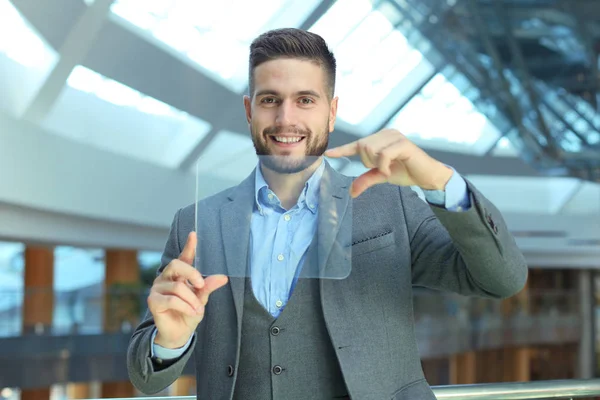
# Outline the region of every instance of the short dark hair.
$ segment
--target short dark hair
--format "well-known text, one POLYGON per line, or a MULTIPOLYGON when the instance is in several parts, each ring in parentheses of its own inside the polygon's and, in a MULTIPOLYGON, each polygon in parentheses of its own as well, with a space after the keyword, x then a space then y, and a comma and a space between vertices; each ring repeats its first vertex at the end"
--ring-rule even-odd
POLYGON ((262 34, 255 39, 250 46, 249 69, 249 95, 253 97, 254 89, 254 69, 261 64, 268 61, 283 58, 296 58, 314 62, 323 68, 326 74, 328 93, 332 99, 335 89, 336 63, 334 55, 329 49, 324 39, 320 36, 314 33, 299 29, 293 28, 282 28, 268 31, 262 34))

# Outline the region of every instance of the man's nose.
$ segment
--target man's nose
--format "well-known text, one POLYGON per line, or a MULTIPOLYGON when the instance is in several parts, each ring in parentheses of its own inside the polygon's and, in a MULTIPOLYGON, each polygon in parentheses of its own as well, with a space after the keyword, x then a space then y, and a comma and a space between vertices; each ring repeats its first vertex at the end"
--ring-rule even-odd
POLYGON ((276 124, 279 126, 288 126, 295 125, 295 110, 293 102, 285 101, 280 104, 278 110, 276 120, 276 124))

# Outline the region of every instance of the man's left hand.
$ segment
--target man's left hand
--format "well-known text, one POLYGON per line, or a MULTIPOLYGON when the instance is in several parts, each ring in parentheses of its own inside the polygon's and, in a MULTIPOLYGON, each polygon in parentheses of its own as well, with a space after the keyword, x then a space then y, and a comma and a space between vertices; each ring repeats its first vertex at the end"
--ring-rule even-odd
POLYGON ((425 190, 444 190, 453 173, 452 169, 430 156, 395 129, 384 129, 372 135, 333 149, 328 150, 324 155, 332 158, 352 156, 358 154, 363 164, 370 170, 360 176, 354 181, 350 192, 352 197, 356 197, 372 186, 383 183, 388 183, 400 186, 417 186, 425 190))

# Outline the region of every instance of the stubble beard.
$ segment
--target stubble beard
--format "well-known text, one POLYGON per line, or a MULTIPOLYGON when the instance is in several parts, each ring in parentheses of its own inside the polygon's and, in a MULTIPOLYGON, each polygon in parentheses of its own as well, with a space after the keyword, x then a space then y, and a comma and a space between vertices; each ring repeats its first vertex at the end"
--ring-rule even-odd
POLYGON ((280 129, 272 127, 264 129, 262 133, 258 133, 252 127, 252 138, 256 153, 262 165, 267 168, 275 172, 282 174, 294 174, 305 170, 311 166, 328 148, 329 132, 328 134, 329 120, 323 131, 316 135, 312 132, 308 130, 302 130, 294 128, 290 129, 280 129), (282 132, 291 133, 296 133, 306 137, 303 140, 307 142, 305 154, 303 156, 281 155, 273 155, 267 144, 268 136, 282 132))

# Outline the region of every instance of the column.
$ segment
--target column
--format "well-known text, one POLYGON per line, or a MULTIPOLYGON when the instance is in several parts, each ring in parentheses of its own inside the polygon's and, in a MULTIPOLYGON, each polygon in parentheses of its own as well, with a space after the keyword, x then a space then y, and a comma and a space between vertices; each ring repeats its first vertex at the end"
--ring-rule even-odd
POLYGON ((89 383, 69 383, 67 386, 67 399, 88 399, 92 397, 89 383))
POLYGON ((503 316, 505 327, 512 327, 506 330, 505 342, 502 351, 502 367, 503 365, 502 378, 502 382, 526 382, 531 380, 531 349, 526 346, 519 346, 514 344, 521 342, 521 337, 527 333, 519 327, 531 316, 530 301, 529 280, 520 292, 514 296, 503 301, 502 306, 503 316))
POLYGON ((177 379, 173 384, 171 388, 170 396, 187 396, 196 394, 196 381, 195 376, 189 375, 184 375, 177 379))
MULTIPOLYGON (((22 314, 22 335, 49 333, 52 327, 53 311, 53 304, 54 251, 53 248, 41 246, 27 246, 24 253, 25 266, 24 271, 24 294, 22 314)), ((21 392, 21 400, 46 400, 50 398, 50 387, 46 388, 24 389, 21 392)))
POLYGON ((27 246, 24 255, 25 262, 24 279, 24 290, 23 313, 22 330, 23 334, 39 333, 48 333, 52 328, 53 309, 54 249, 47 247, 27 246))
POLYGON ((138 317, 141 297, 138 292, 141 288, 139 266, 137 258, 137 251, 133 250, 107 250, 105 256, 105 293, 108 295, 105 297, 104 320, 104 332, 116 332, 121 331, 122 323, 129 323, 133 330, 139 321, 138 317))
POLYGON ((450 384, 472 384, 476 383, 476 353, 473 351, 457 354, 450 356, 450 384))
POLYGON ((503 382, 526 382, 531 380, 531 350, 526 347, 514 347, 503 349, 503 382))
MULTIPOLYGON (((104 332, 108 333, 121 331, 123 324, 128 323, 134 330, 139 322, 140 306, 140 273, 136 250, 120 250, 110 249, 105 252, 105 285, 104 332)), ((118 382, 101 382, 101 398, 123 398, 135 396, 135 389, 129 381, 122 381, 118 382)))
POLYGON ((594 341, 595 332, 594 323, 596 318, 594 311, 595 301, 593 273, 589 270, 580 270, 578 273, 578 285, 579 303, 581 319, 581 336, 578 348, 578 354, 577 379, 590 379, 594 377, 595 373, 595 339, 594 341))

